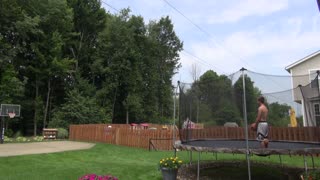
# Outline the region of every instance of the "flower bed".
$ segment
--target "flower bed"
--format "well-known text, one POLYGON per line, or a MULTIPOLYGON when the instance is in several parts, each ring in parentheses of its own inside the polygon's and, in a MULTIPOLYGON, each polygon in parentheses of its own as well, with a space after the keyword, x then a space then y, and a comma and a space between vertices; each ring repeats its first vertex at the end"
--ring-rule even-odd
POLYGON ((118 180, 118 178, 114 176, 110 175, 100 175, 92 174, 89 174, 85 175, 79 178, 79 180, 118 180))

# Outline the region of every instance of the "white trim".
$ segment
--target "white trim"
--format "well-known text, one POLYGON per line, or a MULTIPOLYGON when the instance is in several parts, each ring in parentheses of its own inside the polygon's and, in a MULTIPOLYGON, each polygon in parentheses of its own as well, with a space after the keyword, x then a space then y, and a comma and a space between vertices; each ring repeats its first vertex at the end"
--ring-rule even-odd
POLYGON ((295 97, 295 93, 294 92, 295 88, 293 88, 293 82, 294 84, 293 79, 293 71, 294 70, 290 69, 291 77, 291 82, 292 96, 294 103, 296 99, 295 97))
POLYGON ((289 73, 289 70, 298 65, 316 56, 320 54, 320 50, 318 51, 313 53, 293 63, 285 67, 285 68, 289 73))
POLYGON ((302 103, 302 108, 303 122, 303 126, 306 127, 307 126, 305 114, 305 107, 303 97, 301 101, 302 103))

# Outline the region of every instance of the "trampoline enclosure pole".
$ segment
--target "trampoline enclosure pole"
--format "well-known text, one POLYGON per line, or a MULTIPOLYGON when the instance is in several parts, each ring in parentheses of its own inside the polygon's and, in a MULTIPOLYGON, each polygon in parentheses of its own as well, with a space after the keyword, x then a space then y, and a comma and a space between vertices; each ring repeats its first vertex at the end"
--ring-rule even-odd
POLYGON ((245 76, 244 71, 247 69, 243 68, 239 71, 242 71, 243 90, 243 113, 245 126, 244 130, 245 129, 246 148, 246 154, 248 173, 248 179, 251 180, 251 176, 250 161, 249 151, 248 134, 248 128, 247 117, 246 100, 246 93, 245 80, 245 76))
MULTIPOLYGON (((174 90, 174 95, 173 102, 174 100, 173 109, 174 107, 173 112, 173 148, 175 144, 176 138, 175 125, 176 125, 175 121, 176 107, 176 102, 177 88, 178 88, 177 86, 174 90)), ((174 156, 176 156, 176 149, 174 148, 174 156)))
POLYGON ((200 150, 198 153, 198 157, 197 170, 197 180, 201 179, 200 178, 200 150))

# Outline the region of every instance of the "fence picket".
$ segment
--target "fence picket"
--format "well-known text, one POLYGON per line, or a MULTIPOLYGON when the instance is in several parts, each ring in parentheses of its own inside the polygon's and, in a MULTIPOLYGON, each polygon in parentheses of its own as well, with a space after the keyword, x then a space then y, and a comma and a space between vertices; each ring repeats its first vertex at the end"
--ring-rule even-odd
MULTIPOLYGON (((148 149, 149 147, 150 140, 158 150, 171 150, 173 142, 173 128, 162 129, 162 125, 152 125, 158 127, 155 129, 134 129, 128 125, 102 124, 93 125, 90 124, 86 125, 70 125, 69 138, 71 140, 75 140, 96 142, 100 142, 118 145, 141 148, 148 149)), ((288 127, 270 127, 269 138, 272 140, 297 141, 314 142, 320 142, 320 127, 300 127, 296 128, 288 127)), ((180 139, 179 132, 185 138, 187 134, 192 139, 216 139, 220 138, 241 139, 245 139, 244 132, 244 128, 240 127, 210 127, 203 129, 196 129, 190 130, 188 134, 186 131, 176 132, 175 137, 176 141, 180 139)), ((255 132, 249 130, 249 139, 255 139, 255 132)))

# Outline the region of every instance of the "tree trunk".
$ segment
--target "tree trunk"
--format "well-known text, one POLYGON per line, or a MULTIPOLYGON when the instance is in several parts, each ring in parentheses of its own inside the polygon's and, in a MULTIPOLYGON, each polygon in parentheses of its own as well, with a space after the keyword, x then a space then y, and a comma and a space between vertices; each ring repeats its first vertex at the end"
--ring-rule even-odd
POLYGON ((129 124, 129 109, 127 107, 126 114, 126 124, 129 124))
POLYGON ((6 121, 5 122, 5 130, 8 130, 9 124, 9 122, 11 118, 10 118, 6 121))
MULTIPOLYGON (((114 116, 115 108, 116 99, 118 87, 116 87, 116 88, 113 100, 112 111, 112 121, 114 120, 114 116)), ((115 122, 113 122, 113 123, 114 123, 115 122)))
POLYGON ((35 101, 34 108, 34 125, 33 129, 34 127, 34 131, 33 135, 36 136, 37 136, 37 117, 38 119, 37 114, 38 114, 37 111, 38 111, 37 106, 37 102, 38 104, 37 100, 39 93, 39 87, 38 82, 36 79, 36 83, 35 92, 36 90, 35 95, 35 99, 34 103, 35 101))
POLYGON ((48 109, 50 97, 51 86, 51 82, 49 78, 48 83, 48 88, 46 102, 45 110, 44 115, 43 124, 43 128, 47 127, 46 126, 46 118, 48 113, 48 109))

